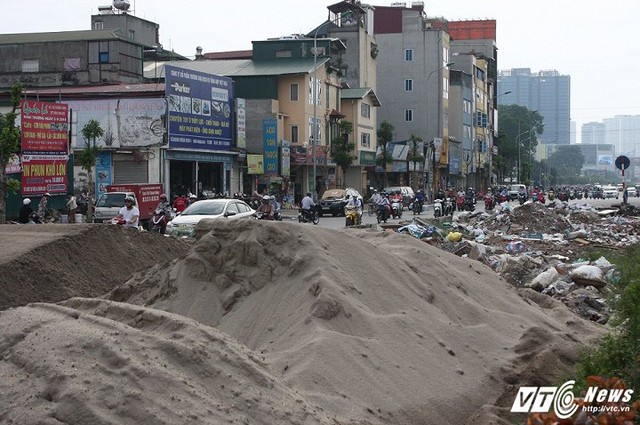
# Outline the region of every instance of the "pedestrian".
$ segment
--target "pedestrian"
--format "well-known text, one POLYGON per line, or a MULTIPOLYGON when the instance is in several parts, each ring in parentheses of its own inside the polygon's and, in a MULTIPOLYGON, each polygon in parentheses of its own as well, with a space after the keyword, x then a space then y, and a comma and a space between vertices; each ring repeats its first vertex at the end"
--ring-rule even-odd
POLYGON ((51 195, 47 192, 45 193, 44 193, 39 202, 38 208, 37 210, 37 214, 39 217, 41 222, 44 222, 47 211, 48 213, 47 206, 48 200, 51 195))
POLYGON ((68 196, 67 206, 68 214, 68 223, 74 223, 75 221, 75 216, 77 209, 77 205, 76 198, 73 193, 69 193, 68 196))

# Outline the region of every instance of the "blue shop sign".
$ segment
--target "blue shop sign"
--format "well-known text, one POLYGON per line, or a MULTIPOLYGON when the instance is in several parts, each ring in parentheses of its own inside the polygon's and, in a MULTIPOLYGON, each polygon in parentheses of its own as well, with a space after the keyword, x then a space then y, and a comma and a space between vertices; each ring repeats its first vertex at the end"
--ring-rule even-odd
POLYGON ((233 86, 231 78, 170 66, 165 67, 166 78, 165 93, 168 105, 169 148, 178 148, 214 150, 230 150, 232 140, 233 100, 233 86))

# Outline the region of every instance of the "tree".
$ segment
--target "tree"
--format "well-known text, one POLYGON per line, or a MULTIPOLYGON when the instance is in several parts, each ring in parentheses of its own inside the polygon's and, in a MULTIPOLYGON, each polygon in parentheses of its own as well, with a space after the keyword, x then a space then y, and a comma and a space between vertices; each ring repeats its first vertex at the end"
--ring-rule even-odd
POLYGON ((424 164, 425 158, 422 151, 423 147, 422 146, 423 139, 411 133, 409 140, 409 152, 407 158, 407 162, 414 162, 413 170, 411 173, 412 177, 409 183, 411 186, 411 183, 417 181, 416 174, 417 176, 416 164, 420 163, 424 164))
POLYGON ((518 172, 517 167, 520 166, 521 171, 523 162, 529 163, 529 159, 534 157, 537 146, 537 135, 542 134, 544 129, 544 119, 538 112, 519 105, 501 105, 498 110, 500 122, 500 133, 496 143, 498 150, 498 154, 495 160, 503 166, 502 172, 504 177, 508 171, 512 178, 514 169, 518 175, 525 175, 518 172))
POLYGON ((394 126, 387 121, 383 121, 377 131, 377 144, 379 152, 375 163, 383 168, 384 182, 385 188, 388 184, 386 166, 393 160, 392 155, 387 149, 388 145, 393 139, 394 126))
MULTIPOLYGON (((102 137, 105 133, 97 120, 92 119, 82 128, 81 132, 85 141, 85 147, 80 153, 76 155, 76 162, 80 164, 82 168, 88 172, 88 191, 90 200, 94 200, 94 191, 93 174, 92 170, 96 163, 96 158, 101 149, 96 146, 96 139, 102 137)), ((90 203, 87 213, 87 222, 91 223, 93 220, 93 202, 90 203)))
POLYGON ((17 116, 17 110, 19 109, 23 87, 21 84, 14 84, 10 89, 10 93, 11 111, 5 114, 0 114, 0 223, 4 223, 6 219, 6 198, 7 192, 10 187, 15 187, 9 180, 6 175, 6 168, 9 162, 15 155, 19 154, 20 146, 20 133, 19 129, 15 124, 17 116))
POLYGON ((556 172, 558 183, 570 184, 575 183, 580 173, 585 161, 583 153, 579 146, 573 145, 560 145, 554 153, 550 155, 547 162, 550 168, 556 172))
POLYGON ((340 135, 334 138, 332 142, 332 155, 335 163, 341 167, 344 176, 346 176, 347 169, 351 166, 354 160, 353 151, 356 145, 352 142, 349 142, 349 136, 353 130, 353 124, 348 121, 341 121, 339 125, 340 129, 340 135))

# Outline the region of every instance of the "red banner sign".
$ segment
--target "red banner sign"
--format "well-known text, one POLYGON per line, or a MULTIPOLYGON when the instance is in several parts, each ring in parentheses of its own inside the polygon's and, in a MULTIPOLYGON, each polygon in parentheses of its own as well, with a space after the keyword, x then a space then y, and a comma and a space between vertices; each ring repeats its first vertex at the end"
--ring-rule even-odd
POLYGON ((69 130, 68 115, 68 105, 59 103, 41 102, 35 101, 23 100, 21 104, 21 131, 22 135, 21 146, 22 155, 68 155, 69 130))
POLYGON ((23 196, 38 195, 48 192, 52 194, 59 193, 66 193, 68 185, 67 172, 67 165, 68 161, 65 159, 31 159, 22 163, 21 191, 23 196))

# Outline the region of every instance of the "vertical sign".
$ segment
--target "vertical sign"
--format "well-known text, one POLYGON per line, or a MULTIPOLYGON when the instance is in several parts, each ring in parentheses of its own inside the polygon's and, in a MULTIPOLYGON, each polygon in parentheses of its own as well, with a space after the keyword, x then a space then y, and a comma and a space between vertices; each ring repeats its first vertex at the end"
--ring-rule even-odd
POLYGON ((290 174, 290 147, 284 145, 281 149, 281 175, 284 176, 289 176, 290 174))
POLYGON ((277 132, 277 121, 274 119, 265 119, 263 122, 263 144, 264 166, 264 175, 277 176, 278 174, 278 155, 277 132))
POLYGON ((241 149, 246 149, 246 103, 245 99, 241 98, 236 98, 236 123, 237 129, 236 139, 237 141, 236 146, 241 149))
POLYGON ((36 195, 48 192, 52 194, 67 192, 68 182, 67 174, 69 129, 68 105, 64 104, 23 100, 21 104, 21 152, 22 166, 21 191, 23 195, 36 195))
POLYGON ((96 161, 95 172, 97 177, 95 180, 95 193, 96 199, 102 194, 107 192, 106 186, 112 184, 111 161, 111 153, 108 151, 102 151, 97 154, 96 161))

